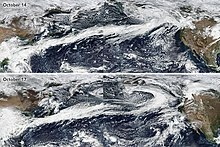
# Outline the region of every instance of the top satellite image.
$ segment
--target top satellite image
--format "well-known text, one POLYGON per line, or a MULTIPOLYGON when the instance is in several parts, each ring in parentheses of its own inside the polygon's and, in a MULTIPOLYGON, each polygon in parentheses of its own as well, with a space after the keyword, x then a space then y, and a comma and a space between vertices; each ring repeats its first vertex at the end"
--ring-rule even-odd
POLYGON ((0 71, 10 73, 160 73, 189 73, 220 72, 220 17, 219 0, 211 0, 207 1, 199 0, 126 0, 62 0, 22 0, 6 1, 0 0, 1 3, 0 8, 0 71))
POLYGON ((0 0, 0 147, 220 147, 220 0, 0 0))

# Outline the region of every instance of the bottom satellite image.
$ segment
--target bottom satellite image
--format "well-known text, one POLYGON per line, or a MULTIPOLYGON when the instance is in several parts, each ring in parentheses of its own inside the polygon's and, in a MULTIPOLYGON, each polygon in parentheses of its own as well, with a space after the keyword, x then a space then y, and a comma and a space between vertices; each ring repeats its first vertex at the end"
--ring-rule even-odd
POLYGON ((64 74, 58 75, 54 74, 46 75, 33 74, 29 75, 6 75, 2 74, 0 78, 0 146, 7 147, 79 147, 151 147, 167 146, 182 147, 217 147, 220 143, 220 76, 214 74, 208 75, 205 74, 201 75, 192 74, 188 75, 138 74, 64 74))

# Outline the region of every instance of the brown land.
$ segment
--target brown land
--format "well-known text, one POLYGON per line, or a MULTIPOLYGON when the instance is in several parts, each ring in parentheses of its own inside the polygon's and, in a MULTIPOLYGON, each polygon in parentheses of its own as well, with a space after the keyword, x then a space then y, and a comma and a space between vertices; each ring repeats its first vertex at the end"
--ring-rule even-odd
POLYGON ((212 18, 205 18, 198 21, 194 21, 193 23, 195 26, 195 28, 194 29, 188 28, 184 28, 182 31, 181 35, 181 39, 185 45, 192 49, 194 53, 202 58, 207 64, 209 66, 213 68, 217 68, 218 66, 216 62, 217 54, 220 53, 220 41, 219 41, 215 39, 211 36, 208 36, 205 32, 206 29, 212 27, 216 25, 218 23, 212 18))
POLYGON ((199 129, 204 133, 207 138, 208 139, 213 141, 213 139, 215 135, 217 130, 220 126, 220 97, 214 94, 206 93, 203 94, 193 95, 194 100, 188 100, 187 98, 184 104, 184 112, 185 112, 187 117, 190 122, 191 122, 198 126, 196 127, 199 129))
POLYGON ((15 36, 15 34, 12 29, 8 28, 6 28, 0 27, 0 43, 4 41, 4 40, 13 36, 15 36))
POLYGON ((4 41, 6 39, 17 36, 25 39, 30 39, 30 40, 32 39, 34 35, 32 34, 34 34, 32 30, 28 27, 26 27, 22 26, 22 25, 26 19, 25 17, 17 17, 19 18, 14 18, 7 28, 5 27, 0 27, 0 43, 4 41))
POLYGON ((28 90, 24 92, 26 93, 24 94, 20 92, 17 92, 17 95, 13 96, 3 96, 1 100, 0 98, 0 108, 3 107, 14 107, 19 109, 23 111, 29 111, 31 110, 37 106, 40 99, 41 98, 38 98, 37 94, 39 93, 32 90, 28 90))

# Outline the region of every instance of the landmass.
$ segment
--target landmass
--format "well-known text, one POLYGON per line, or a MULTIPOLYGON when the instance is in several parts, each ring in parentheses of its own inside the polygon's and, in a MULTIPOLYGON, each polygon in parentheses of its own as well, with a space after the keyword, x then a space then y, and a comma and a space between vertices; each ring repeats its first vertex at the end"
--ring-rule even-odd
POLYGON ((201 131, 206 137, 208 139, 211 141, 214 141, 214 137, 217 137, 217 131, 220 126, 220 93, 214 90, 209 90, 205 91, 200 92, 202 93, 197 94, 193 94, 193 99, 186 99, 184 103, 184 111, 188 119, 195 127, 195 129, 197 129, 201 131))
POLYGON ((0 26, 0 43, 1 43, 7 39, 11 39, 10 38, 18 36, 19 37, 22 39, 25 39, 32 40, 34 36, 34 34, 33 30, 30 29, 30 27, 26 26, 23 25, 26 20, 26 17, 24 16, 20 16, 22 17, 14 17, 10 24, 9 24, 6 26, 0 26))
POLYGON ((213 18, 204 18, 202 19, 197 21, 193 21, 194 27, 194 28, 187 28, 182 29, 181 34, 181 39, 185 45, 189 47, 192 50, 196 57, 200 58, 211 68, 217 71, 219 71, 218 67, 220 66, 219 56, 220 50, 220 39, 216 39, 212 36, 210 34, 210 28, 211 28, 218 24, 217 23, 213 18))

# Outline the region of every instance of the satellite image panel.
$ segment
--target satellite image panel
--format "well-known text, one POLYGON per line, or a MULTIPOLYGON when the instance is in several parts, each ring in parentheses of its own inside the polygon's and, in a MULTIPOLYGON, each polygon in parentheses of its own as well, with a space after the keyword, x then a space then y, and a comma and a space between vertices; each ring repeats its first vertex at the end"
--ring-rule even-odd
POLYGON ((220 75, 161 75, 163 74, 153 75, 140 74, 138 75, 128 75, 124 74, 118 75, 82 74, 68 75, 33 75, 0 75, 0 84, 0 146, 7 147, 82 147, 86 146, 97 147, 138 147, 147 146, 156 147, 160 146, 175 147, 218 147, 220 143, 220 85, 220 75))
POLYGON ((220 72, 220 58, 220 0, 215 0, 204 1, 202 0, 107 0, 14 0, 8 1, 0 0, 0 72, 13 73, 201 73, 220 72))

